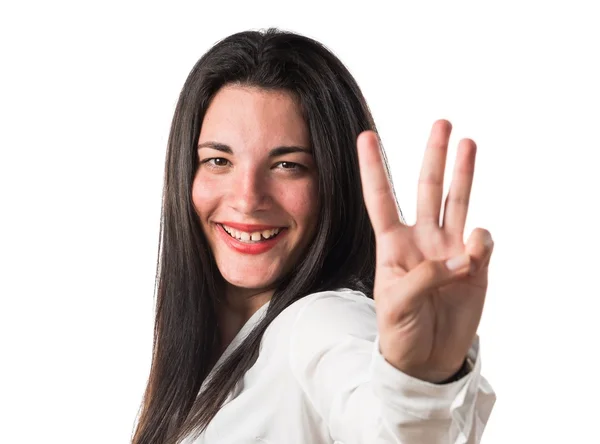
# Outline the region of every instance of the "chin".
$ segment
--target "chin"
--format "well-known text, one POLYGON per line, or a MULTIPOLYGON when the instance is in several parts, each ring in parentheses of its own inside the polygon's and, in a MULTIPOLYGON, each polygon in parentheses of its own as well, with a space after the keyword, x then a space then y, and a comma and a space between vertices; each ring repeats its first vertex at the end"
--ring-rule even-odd
POLYGON ((252 289, 262 289, 268 287, 275 282, 275 278, 264 276, 251 276, 245 275, 241 276, 237 274, 233 273, 223 273, 222 271, 222 275, 226 282, 235 287, 241 288, 252 289))

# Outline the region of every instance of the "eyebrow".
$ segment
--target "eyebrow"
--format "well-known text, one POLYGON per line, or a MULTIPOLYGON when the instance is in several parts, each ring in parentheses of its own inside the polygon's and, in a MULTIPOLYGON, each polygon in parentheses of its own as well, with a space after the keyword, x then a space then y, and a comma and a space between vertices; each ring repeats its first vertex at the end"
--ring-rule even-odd
MULTIPOLYGON (((273 149, 269 152, 269 157, 276 157, 292 153, 303 152, 303 153, 312 154, 311 150, 303 147, 297 146, 280 146, 273 149)), ((233 155, 233 150, 228 145, 216 142, 211 141, 207 141, 202 143, 198 145, 198 150, 202 148, 209 148, 213 149, 229 154, 233 155)))

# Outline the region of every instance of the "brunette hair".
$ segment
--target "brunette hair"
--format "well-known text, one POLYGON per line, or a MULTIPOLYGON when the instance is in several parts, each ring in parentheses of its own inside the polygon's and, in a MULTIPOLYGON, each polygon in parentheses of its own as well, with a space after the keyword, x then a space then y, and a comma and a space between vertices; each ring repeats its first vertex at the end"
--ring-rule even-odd
POLYGON ((195 64, 184 85, 175 109, 167 148, 155 293, 156 309, 152 363, 148 382, 132 443, 137 444, 175 443, 191 433, 200 433, 216 414, 232 388, 256 360, 261 339, 268 325, 289 305, 310 293, 343 287, 359 290, 371 298, 375 271, 375 238, 363 199, 356 145, 357 136, 364 130, 376 130, 369 108, 354 78, 337 57, 320 43, 308 37, 276 29, 236 33, 218 42, 195 64), (309 130, 314 159, 318 170, 319 208, 317 233, 292 272, 279 281, 264 318, 219 367, 200 393, 199 389, 210 371, 210 359, 218 342, 218 333, 215 308, 222 297, 223 281, 203 232, 191 198, 192 183, 198 166, 197 145, 203 118, 212 99, 221 87, 233 84, 290 92, 297 98, 309 130))

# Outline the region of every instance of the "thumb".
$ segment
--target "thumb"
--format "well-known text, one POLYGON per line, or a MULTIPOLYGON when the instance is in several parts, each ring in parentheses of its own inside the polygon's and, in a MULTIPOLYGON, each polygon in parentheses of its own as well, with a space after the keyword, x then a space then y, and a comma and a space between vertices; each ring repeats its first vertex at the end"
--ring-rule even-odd
POLYGON ((404 288, 406 297, 417 297, 427 291, 450 283, 458 278, 467 276, 471 266, 472 260, 468 254, 463 254, 447 260, 437 261, 428 260, 424 261, 404 276, 404 288))

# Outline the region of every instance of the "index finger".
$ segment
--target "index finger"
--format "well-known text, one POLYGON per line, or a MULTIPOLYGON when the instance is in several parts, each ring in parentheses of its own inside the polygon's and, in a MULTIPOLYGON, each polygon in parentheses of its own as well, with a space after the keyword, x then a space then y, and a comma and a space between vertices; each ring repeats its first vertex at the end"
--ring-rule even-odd
POLYGON ((375 232, 376 238, 395 229, 402 224, 399 217, 397 205, 384 164, 378 141, 377 135, 372 131, 364 131, 357 137, 357 146, 361 179, 364 198, 368 213, 375 232))

